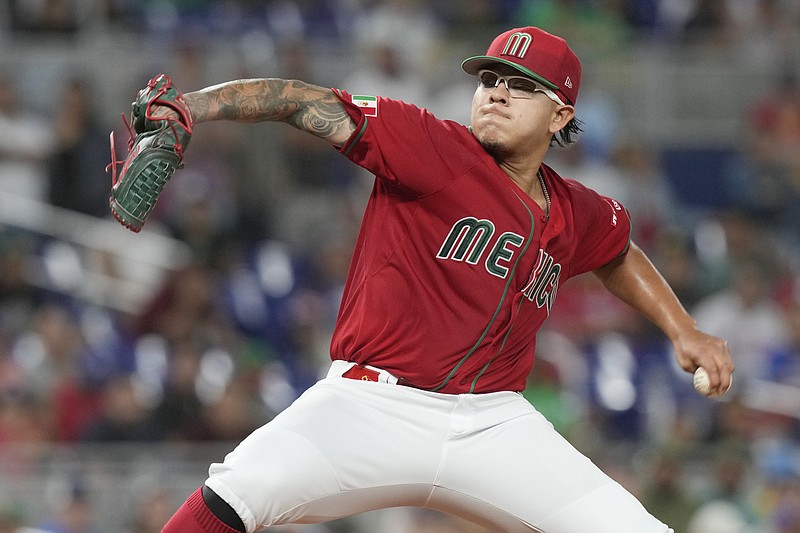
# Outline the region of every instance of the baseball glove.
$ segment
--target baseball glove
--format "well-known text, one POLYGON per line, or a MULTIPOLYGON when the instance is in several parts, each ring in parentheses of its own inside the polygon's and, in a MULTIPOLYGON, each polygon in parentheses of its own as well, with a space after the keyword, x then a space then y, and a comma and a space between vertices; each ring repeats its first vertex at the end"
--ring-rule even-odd
POLYGON ((135 232, 139 232, 155 206, 156 202, 164 187, 177 169, 183 166, 184 152, 191 138, 193 123, 190 111, 181 93, 166 75, 160 74, 149 81, 146 87, 140 90, 132 106, 130 122, 122 115, 129 132, 128 153, 124 161, 117 161, 114 143, 114 132, 110 136, 112 162, 108 165, 112 172, 112 188, 109 202, 112 214, 124 226, 135 232), (166 106, 175 112, 165 116, 154 114, 154 106, 166 106), (117 173, 117 167, 121 164, 121 169, 117 173))

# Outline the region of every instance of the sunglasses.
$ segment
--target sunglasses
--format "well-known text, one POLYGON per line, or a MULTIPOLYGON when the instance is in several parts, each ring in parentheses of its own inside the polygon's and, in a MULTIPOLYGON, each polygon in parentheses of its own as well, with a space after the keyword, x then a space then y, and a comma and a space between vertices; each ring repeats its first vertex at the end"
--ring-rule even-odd
POLYGON ((500 82, 502 81, 511 98, 520 99, 533 99, 535 92, 540 92, 559 105, 566 105, 563 101, 555 92, 541 84, 530 78, 522 76, 502 76, 490 70, 480 70, 478 73, 479 87, 486 89, 493 89, 499 86, 500 82))

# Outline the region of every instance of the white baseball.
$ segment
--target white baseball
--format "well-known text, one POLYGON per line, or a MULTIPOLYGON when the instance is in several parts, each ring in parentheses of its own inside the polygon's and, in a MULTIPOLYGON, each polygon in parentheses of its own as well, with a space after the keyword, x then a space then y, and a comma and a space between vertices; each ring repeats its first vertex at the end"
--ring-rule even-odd
MULTIPOLYGON (((698 367, 693 376, 693 384, 695 389, 702 395, 707 396, 711 393, 711 387, 710 378, 708 372, 702 367, 698 367)), ((727 388, 725 392, 727 392, 727 388)))
POLYGON ((711 387, 710 378, 708 372, 702 367, 698 367, 694 373, 693 378, 693 384, 695 389, 702 395, 707 396, 711 393, 711 387))

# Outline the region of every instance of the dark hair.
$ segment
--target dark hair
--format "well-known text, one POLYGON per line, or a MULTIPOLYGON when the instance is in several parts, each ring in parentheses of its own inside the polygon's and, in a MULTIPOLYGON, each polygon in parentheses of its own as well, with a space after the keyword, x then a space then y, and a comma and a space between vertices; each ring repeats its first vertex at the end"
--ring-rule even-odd
POLYGON ((558 132, 552 136, 551 143, 551 147, 555 144, 562 147, 573 143, 577 140, 572 137, 576 136, 583 131, 581 127, 584 123, 578 119, 574 117, 567 123, 567 125, 558 132))

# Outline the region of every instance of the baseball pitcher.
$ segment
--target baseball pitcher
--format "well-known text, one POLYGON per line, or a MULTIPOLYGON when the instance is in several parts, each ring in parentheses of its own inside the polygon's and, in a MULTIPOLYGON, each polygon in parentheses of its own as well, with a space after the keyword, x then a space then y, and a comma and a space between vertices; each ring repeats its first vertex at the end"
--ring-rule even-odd
POLYGON ((689 373, 703 366, 709 375, 711 395, 720 395, 730 386, 733 364, 724 340, 702 333, 641 249, 630 238, 631 221, 625 206, 559 174, 542 162, 551 146, 573 143, 581 128, 575 114, 581 80, 581 64, 564 40, 533 26, 508 30, 492 40, 487 52, 463 61, 463 70, 476 77, 470 127, 438 119, 415 105, 374 95, 356 95, 295 80, 257 79, 232 81, 182 95, 165 75, 152 80, 133 104, 131 152, 116 175, 111 204, 115 216, 130 229, 140 230, 160 192, 181 163, 194 126, 211 120, 283 122, 326 140, 344 156, 376 176, 350 266, 331 346, 332 363, 326 376, 278 416, 243 440, 220 464, 211 464, 207 480, 178 510, 162 531, 169 533, 251 532, 281 524, 322 522, 376 509, 397 506, 419 506, 447 512, 503 532, 584 533, 667 533, 673 531, 649 513, 638 500, 571 446, 521 394, 533 363, 537 333, 555 303, 560 285, 573 276, 592 272, 608 290, 654 322, 672 342, 677 363, 689 373))

